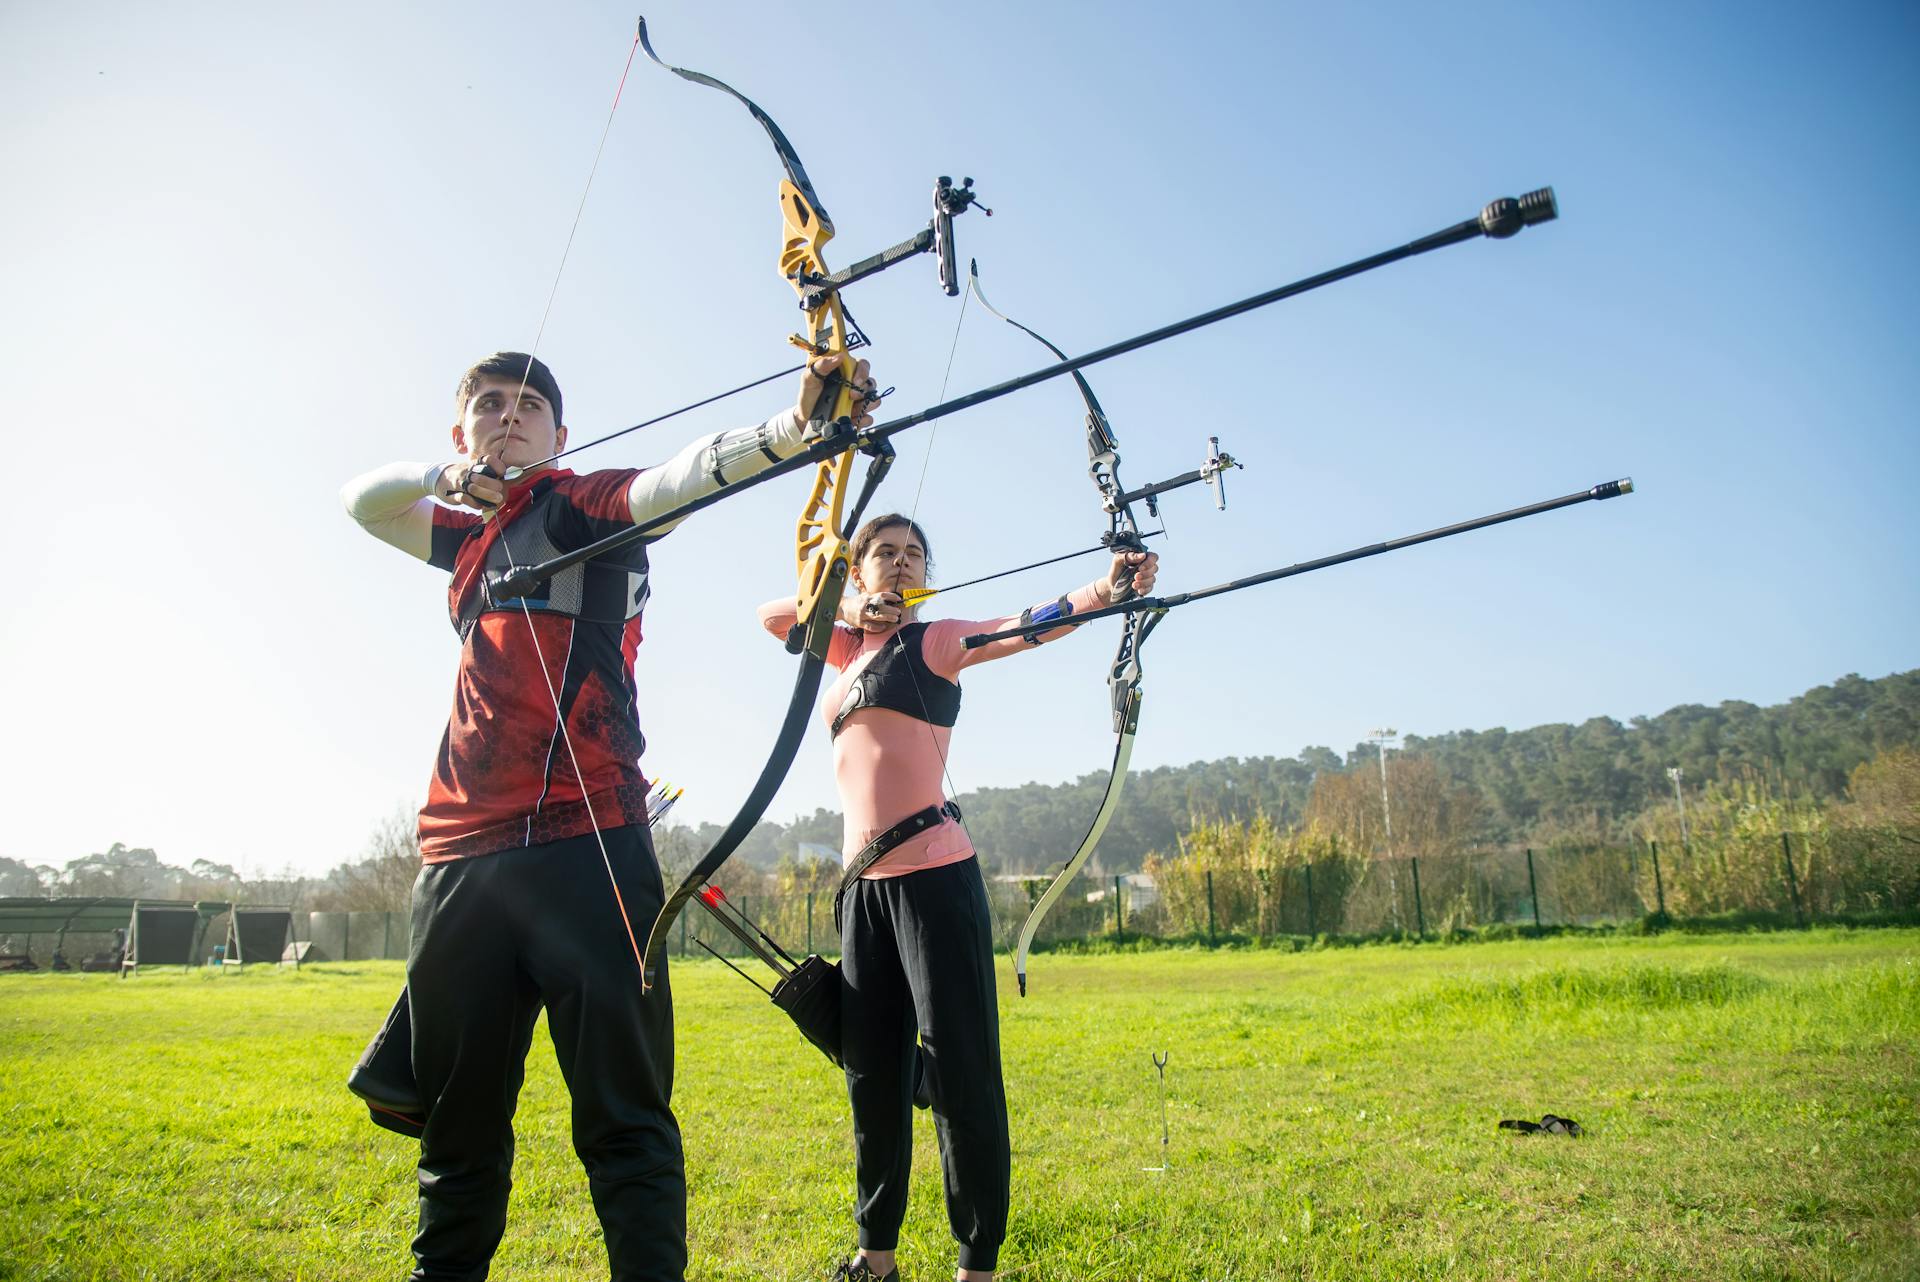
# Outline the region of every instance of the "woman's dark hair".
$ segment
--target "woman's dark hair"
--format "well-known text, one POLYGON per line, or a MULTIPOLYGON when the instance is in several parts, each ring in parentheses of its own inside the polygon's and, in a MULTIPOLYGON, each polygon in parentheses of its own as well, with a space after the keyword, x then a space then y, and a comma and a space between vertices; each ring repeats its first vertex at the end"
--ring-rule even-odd
POLYGON ((549 367, 537 357, 521 352, 502 351, 490 355, 468 369, 462 377, 456 391, 456 407, 463 415, 470 399, 483 379, 491 377, 521 383, 546 399, 552 408, 555 427, 564 425, 561 392, 549 367))
POLYGON ((850 553, 853 561, 858 564, 882 531, 891 528, 907 528, 920 543, 925 557, 927 577, 930 583, 934 563, 928 538, 917 522, 905 515, 897 513, 887 513, 869 519, 858 531, 851 542, 850 553))

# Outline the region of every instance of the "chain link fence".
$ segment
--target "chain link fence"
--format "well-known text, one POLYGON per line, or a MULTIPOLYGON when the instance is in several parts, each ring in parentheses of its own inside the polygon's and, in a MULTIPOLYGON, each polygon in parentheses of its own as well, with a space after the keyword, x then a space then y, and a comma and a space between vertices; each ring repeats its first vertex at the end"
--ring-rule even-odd
POLYGON ((387 959, 403 960, 407 957, 410 938, 410 914, 403 912, 362 911, 314 911, 306 914, 306 929, 303 936, 296 925, 296 939, 312 944, 311 959, 338 962, 387 959))
POLYGON ((1706 847, 1662 848, 1658 843, 1477 850, 1447 856, 1365 860, 1334 858, 1282 867, 1205 869, 1177 858, 1158 863, 1152 901, 1139 905, 1129 878, 1100 888, 1119 902, 1107 913, 1109 931, 1172 938, 1445 935, 1506 924, 1534 928, 1615 924, 1657 917, 1695 919, 1736 916, 1806 925, 1824 919, 1863 919, 1920 909, 1920 845, 1911 833, 1890 829, 1826 829, 1808 833, 1751 835, 1706 847))
MULTIPOLYGON (((1545 849, 1490 849, 1388 860, 1337 856, 1262 864, 1252 859, 1214 868, 1185 855, 1151 861, 1152 874, 1080 875, 1036 932, 1036 948, 1096 941, 1178 940, 1212 943, 1293 937, 1442 937, 1506 925, 1522 931, 1674 919, 1810 925, 1823 920, 1864 920, 1920 911, 1920 833, 1897 828, 1818 828, 1798 833, 1742 832, 1712 842, 1563 845, 1545 849)), ((741 868, 722 880, 734 905, 792 957, 839 954, 831 888, 781 893, 756 890, 772 876, 741 868)), ((406 912, 315 912, 292 915, 292 938, 311 945, 314 961, 405 960, 411 923, 406 912)), ((769 985, 773 977, 745 944, 696 903, 683 913, 671 937, 671 957, 722 956, 769 985)), ((1007 951, 1050 876, 988 878, 996 947, 1007 951)), ((75 934, 69 949, 90 944, 75 934)))
MULTIPOLYGON (((1668 848, 1655 843, 1474 850, 1452 855, 1388 860, 1333 857, 1278 866, 1207 868, 1181 857, 1154 861, 1154 875, 1081 875, 1036 932, 1036 948, 1097 941, 1177 940, 1213 943, 1289 937, 1436 938, 1506 926, 1519 932, 1672 920, 1730 919, 1733 924, 1811 925, 1823 920, 1864 920, 1920 911, 1920 840, 1899 829, 1826 829, 1807 833, 1747 835, 1732 843, 1668 848)), ((791 955, 838 954, 830 891, 756 894, 745 890, 750 872, 730 898, 791 955)), ((989 877, 996 948, 1009 949, 1049 877, 989 877)), ((750 958, 750 949, 697 908, 685 914, 675 932, 672 956, 750 958)))

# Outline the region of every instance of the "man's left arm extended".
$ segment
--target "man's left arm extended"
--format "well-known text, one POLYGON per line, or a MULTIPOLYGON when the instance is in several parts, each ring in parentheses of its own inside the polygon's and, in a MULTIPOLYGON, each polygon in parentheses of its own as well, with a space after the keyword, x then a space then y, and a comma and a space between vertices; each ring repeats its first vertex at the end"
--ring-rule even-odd
MULTIPOLYGON (((757 427, 728 431, 693 441, 661 465, 644 470, 633 479, 628 492, 628 504, 634 523, 642 524, 685 503, 735 484, 800 451, 805 427, 797 408, 788 408, 757 427)), ((661 535, 674 526, 668 525, 654 532, 661 535)))

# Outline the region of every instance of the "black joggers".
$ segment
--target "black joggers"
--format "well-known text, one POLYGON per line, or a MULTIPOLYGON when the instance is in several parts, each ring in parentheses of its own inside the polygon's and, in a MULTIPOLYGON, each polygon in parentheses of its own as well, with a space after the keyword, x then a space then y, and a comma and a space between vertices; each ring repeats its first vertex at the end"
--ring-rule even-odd
MULTIPOLYGON (((512 1121, 537 1014, 545 1006, 557 1057, 572 1097, 572 1135, 605 1236, 613 1282, 682 1282, 686 1266, 685 1178, 679 1129, 669 1107, 674 1061, 672 1009, 664 967, 656 990, 642 998, 638 966, 594 837, 588 836, 425 866, 414 887, 408 981, 413 1022, 413 1063, 427 1115, 418 1174, 420 1203, 414 1282, 475 1282, 483 1278, 504 1231, 514 1148, 512 1121)), ((645 827, 626 826, 603 833, 635 937, 641 940, 663 902, 661 879, 645 827)))
POLYGON ((860 880, 848 891, 842 912, 843 1046, 856 1143, 856 1221, 861 1248, 895 1250, 907 1203, 910 1167, 914 1046, 917 1033, 925 1052, 951 1232, 960 1245, 959 1265, 968 1269, 993 1270, 1006 1229, 1010 1179, 1010 1143, 1001 1065, 990 912, 978 860, 971 859, 894 877, 860 880))

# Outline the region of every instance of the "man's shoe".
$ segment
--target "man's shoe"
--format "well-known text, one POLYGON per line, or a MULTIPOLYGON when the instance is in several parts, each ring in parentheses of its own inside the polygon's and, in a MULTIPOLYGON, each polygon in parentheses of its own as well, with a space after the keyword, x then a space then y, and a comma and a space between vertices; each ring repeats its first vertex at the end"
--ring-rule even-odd
POLYGON ((842 1261, 836 1267, 830 1282, 899 1282, 899 1272, 897 1267, 883 1276, 876 1274, 868 1267, 863 1258, 857 1258, 852 1261, 842 1261))

